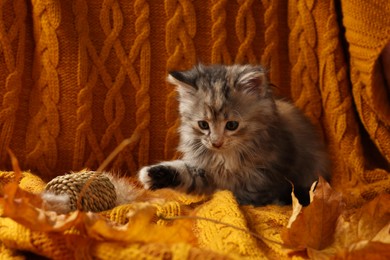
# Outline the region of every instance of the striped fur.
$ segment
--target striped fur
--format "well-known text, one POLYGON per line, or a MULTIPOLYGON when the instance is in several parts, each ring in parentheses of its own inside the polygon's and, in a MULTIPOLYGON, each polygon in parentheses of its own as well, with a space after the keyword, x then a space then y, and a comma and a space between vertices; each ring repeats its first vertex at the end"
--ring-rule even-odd
POLYGON ((191 193, 210 193, 218 189, 227 189, 232 191, 241 204, 265 205, 271 203, 289 203, 291 199, 292 182, 298 199, 304 204, 308 203, 308 191, 312 183, 317 180, 319 173, 328 179, 328 160, 323 146, 316 135, 314 129, 298 109, 288 102, 274 98, 263 68, 259 66, 243 65, 224 66, 220 65, 205 66, 200 64, 188 71, 170 73, 167 80, 177 87, 181 120, 179 150, 184 155, 181 160, 163 162, 159 164, 142 168, 138 175, 145 188, 152 189, 168 187, 191 193))

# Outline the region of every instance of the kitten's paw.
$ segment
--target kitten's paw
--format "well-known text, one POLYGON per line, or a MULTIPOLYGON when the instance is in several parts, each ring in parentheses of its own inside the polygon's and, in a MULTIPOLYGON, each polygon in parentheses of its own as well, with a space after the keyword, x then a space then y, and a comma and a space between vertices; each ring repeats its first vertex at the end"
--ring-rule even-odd
POLYGON ((177 170, 171 167, 163 165, 156 165, 154 166, 148 166, 141 169, 139 173, 139 181, 143 184, 145 189, 154 190, 164 188, 173 188, 181 184, 179 173, 177 170))

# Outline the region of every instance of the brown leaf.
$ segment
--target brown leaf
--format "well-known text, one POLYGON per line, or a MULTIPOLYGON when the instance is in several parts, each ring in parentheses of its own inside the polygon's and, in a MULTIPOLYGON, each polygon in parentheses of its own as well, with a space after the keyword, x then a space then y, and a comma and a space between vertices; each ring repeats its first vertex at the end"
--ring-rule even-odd
POLYGON ((335 231, 335 241, 329 246, 322 250, 315 250, 309 247, 307 250, 309 257, 313 259, 327 259, 336 256, 337 259, 383 259, 386 255, 384 251, 389 250, 390 240, 390 194, 382 194, 377 197, 360 208, 346 211, 343 211, 338 220, 335 231))
POLYGON ((19 183, 18 182, 22 179, 22 172, 19 166, 18 160, 14 154, 11 149, 7 148, 8 153, 11 159, 11 163, 14 173, 15 178, 15 182, 19 183))
POLYGON ((301 212, 302 210, 302 206, 299 202, 299 201, 296 197, 294 193, 294 188, 291 193, 292 199, 292 207, 293 209, 292 214, 287 225, 287 228, 290 228, 292 224, 297 218, 301 212))
MULTIPOLYGON (((365 241, 373 241, 385 243, 390 243, 390 194, 380 194, 371 201, 361 207, 361 208, 344 212, 340 218, 336 229, 337 241, 339 247, 349 247, 365 241)), ((355 246, 353 250, 359 249, 355 246)))
POLYGON ((390 244, 388 244, 377 242, 368 242, 363 248, 356 250, 344 250, 338 253, 333 259, 338 260, 367 260, 365 259, 375 260, 390 259, 390 244))
POLYGON ((333 242, 335 228, 337 220, 344 207, 344 202, 343 204, 341 193, 334 191, 324 179, 320 177, 318 184, 315 190, 313 199, 310 205, 302 209, 301 213, 297 216, 295 221, 292 223, 290 228, 286 228, 281 234, 286 246, 301 250, 307 248, 312 248, 318 250, 325 248, 333 242))
POLYGON ((51 231, 55 230, 60 231, 70 228, 75 220, 78 216, 75 212, 66 217, 64 215, 60 216, 52 212, 47 212, 42 209, 42 200, 40 196, 23 190, 19 187, 17 183, 9 183, 4 187, 3 210, 3 217, 8 217, 27 227, 37 231, 51 231))
POLYGON ((371 201, 365 205, 354 215, 352 219, 358 221, 357 226, 358 227, 357 231, 358 239, 366 239, 370 240, 374 238, 381 230, 385 226, 390 223, 390 194, 381 194, 371 201))

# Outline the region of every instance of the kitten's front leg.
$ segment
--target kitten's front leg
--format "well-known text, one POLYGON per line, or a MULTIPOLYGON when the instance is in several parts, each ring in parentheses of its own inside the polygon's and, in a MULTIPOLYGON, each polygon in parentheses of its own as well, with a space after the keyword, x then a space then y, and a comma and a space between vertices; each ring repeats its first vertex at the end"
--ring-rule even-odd
POLYGON ((164 188, 171 188, 188 193, 193 193, 200 194, 211 193, 215 188, 212 181, 203 169, 200 169, 182 160, 178 160, 174 161, 169 161, 150 166, 143 167, 139 173, 139 180, 144 186, 144 188, 154 190, 164 188))

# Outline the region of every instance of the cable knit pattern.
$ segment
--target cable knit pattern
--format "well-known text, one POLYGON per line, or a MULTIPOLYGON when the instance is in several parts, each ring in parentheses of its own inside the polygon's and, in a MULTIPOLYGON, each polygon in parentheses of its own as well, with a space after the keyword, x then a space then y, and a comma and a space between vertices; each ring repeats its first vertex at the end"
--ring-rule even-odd
POLYGON ((267 68, 270 71, 269 76, 271 82, 277 85, 281 84, 278 76, 280 76, 279 71, 280 70, 279 63, 279 57, 278 48, 279 42, 278 21, 279 19, 278 14, 279 0, 274 1, 264 0, 262 2, 265 9, 264 16, 264 20, 265 34, 264 32, 265 48, 264 52, 262 55, 261 60, 261 64, 267 68))
POLYGON ((212 23, 213 21, 212 29, 212 33, 211 37, 213 44, 211 52, 211 59, 212 63, 217 64, 231 64, 232 62, 231 56, 228 49, 226 45, 227 36, 227 32, 225 27, 226 25, 226 9, 225 11, 227 0, 214 0, 213 5, 211 11, 212 23))
MULTIPOLYGON (((166 27, 166 50, 168 55, 167 64, 167 70, 191 68, 196 61, 195 47, 192 39, 193 39, 196 33, 196 18, 194 8, 190 0, 165 0, 165 11, 168 19, 166 27)), ((165 158, 172 158, 175 154, 173 149, 177 144, 177 128, 179 124, 178 115, 175 108, 177 106, 176 99, 176 92, 173 88, 169 86, 169 92, 166 103, 166 121, 169 128, 166 135, 165 150, 165 158)))
MULTIPOLYGON (((20 186, 31 192, 40 192, 47 181, 66 172, 98 168, 123 140, 130 139, 128 144, 105 169, 132 177, 142 166, 178 157, 177 150, 179 122, 175 89, 165 81, 168 71, 188 69, 198 62, 211 63, 262 63, 268 71, 276 93, 284 94, 307 114, 327 145, 332 165, 332 187, 342 192, 348 207, 354 208, 382 193, 390 193, 389 163, 390 159, 390 116, 389 83, 384 79, 381 57, 383 49, 390 43, 390 3, 385 0, 347 0, 341 1, 297 0, 284 1, 222 0, 203 1, 175 0, 154 1, 144 0, 78 0, 70 1, 50 0, 4 1, 0 7, 0 170, 13 170, 6 149, 11 149, 15 154, 24 172, 20 186)), ((155 216, 151 221, 161 227, 180 226, 185 234, 180 243, 167 243, 162 240, 142 243, 119 243, 111 241, 84 240, 82 247, 72 241, 72 231, 49 234, 29 230, 7 218, 0 218, 0 257, 19 256, 21 249, 51 258, 80 258, 118 259, 158 257, 162 258, 233 259, 268 257, 275 260, 288 257, 281 244, 280 231, 287 223, 291 207, 270 206, 264 207, 238 206, 232 194, 221 190, 211 196, 191 196, 167 190, 150 192, 153 199, 119 206, 100 215, 119 225, 128 223, 130 214, 141 205, 153 206, 155 216)), ((0 172, 0 189, 14 178, 12 172, 0 172)))
MULTIPOLYGON (((102 74, 106 76, 103 80, 107 89, 106 96, 104 102, 103 111, 105 119, 108 125, 100 141, 100 145, 102 149, 106 149, 112 139, 116 139, 118 145, 124 138, 120 126, 121 122, 124 120, 125 112, 125 106, 121 90, 124 85, 125 77, 125 68, 121 67, 119 71, 116 75, 102 74)), ((119 60, 122 64, 126 64, 126 54, 118 37, 123 27, 123 14, 118 2, 114 0, 107 0, 102 3, 106 8, 101 9, 100 18, 100 23, 103 31, 106 37, 101 51, 102 63, 107 62, 111 51, 115 52, 119 60)), ((130 165, 130 169, 134 169, 134 165, 130 165)), ((117 160, 122 158, 120 156, 117 160)))
MULTIPOLYGON (((140 165, 147 165, 149 158, 149 145, 150 133, 149 129, 150 117, 150 104, 149 89, 150 81, 149 77, 151 69, 151 53, 149 37, 150 32, 149 15, 149 4, 145 0, 135 1, 134 8, 137 16, 136 25, 136 33, 139 35, 135 41, 140 45, 139 57, 140 61, 140 71, 138 84, 134 84, 137 90, 136 97, 136 104, 137 108, 136 115, 136 121, 137 127, 133 135, 142 135, 139 144, 139 148, 138 152, 139 156, 138 160, 140 165)), ((133 54, 131 57, 132 62, 134 62, 137 56, 133 54)))
MULTIPOLYGON (((19 97, 22 86, 22 78, 24 71, 26 46, 26 27, 25 22, 27 11, 24 1, 13 1, 12 9, 8 10, 3 4, 0 10, 0 17, 8 16, 6 15, 12 13, 13 19, 11 25, 5 23, 4 19, 0 20, 0 51, 5 61, 1 65, 1 71, 4 71, 1 76, 1 82, 4 87, 1 91, 2 95, 2 102, 0 110, 0 154, 3 155, 7 153, 14 131, 17 110, 19 105, 19 97)), ((8 158, 4 156, 0 156, 0 163, 5 163, 8 158)))
POLYGON ((82 167, 85 160, 86 144, 88 141, 92 149, 93 153, 103 161, 104 155, 98 144, 96 136, 92 129, 91 123, 93 115, 92 116, 93 97, 92 92, 97 80, 97 71, 95 67, 92 70, 90 75, 88 75, 88 70, 84 63, 88 60, 88 51, 94 51, 92 57, 96 57, 96 52, 93 48, 92 43, 89 38, 89 28, 87 19, 88 11, 88 7, 87 2, 83 0, 75 1, 73 12, 74 10, 76 29, 78 34, 79 44, 79 61, 80 65, 77 69, 78 85, 81 86, 77 98, 77 120, 78 126, 76 130, 75 139, 76 141, 74 150, 73 163, 72 167, 76 169, 82 167))
MULTIPOLYGON (((328 18, 318 27, 325 28, 325 33, 319 33, 319 41, 324 42, 324 47, 319 55, 319 83, 322 99, 322 106, 333 112, 325 114, 323 126, 326 134, 326 139, 329 139, 329 150, 335 151, 329 155, 332 159, 334 170, 334 178, 340 179, 340 182, 333 185, 336 186, 343 183, 343 189, 353 189, 361 179, 361 175, 364 171, 362 146, 358 133, 357 119, 355 115, 348 77, 347 65, 336 58, 342 56, 341 49, 341 43, 339 37, 339 30, 337 26, 337 18, 333 11, 335 6, 331 3, 327 8, 329 13, 328 18), (344 158, 345 163, 340 163, 337 157, 344 158), (353 172, 353 175, 341 174, 346 172, 353 172)), ((351 197, 351 202, 357 199, 351 197)))
POLYGON ((87 20, 87 6, 85 2, 79 0, 74 10, 78 24, 78 29, 82 54, 80 58, 86 59, 80 63, 88 67, 87 59, 91 57, 94 65, 88 76, 87 67, 79 67, 79 77, 80 85, 84 86, 77 97, 79 106, 78 113, 79 123, 76 135, 77 140, 75 149, 74 164, 75 169, 81 167, 87 139, 92 151, 86 164, 90 166, 96 165, 95 161, 102 163, 106 156, 105 152, 113 138, 117 146, 125 137, 120 128, 126 113, 125 102, 121 90, 125 86, 126 76, 135 90, 135 128, 130 137, 131 142, 126 150, 115 160, 113 168, 120 168, 125 161, 128 169, 132 172, 137 171, 139 161, 144 165, 148 161, 149 132, 148 128, 150 119, 149 105, 150 101, 148 93, 150 81, 148 77, 150 70, 150 63, 149 20, 149 7, 146 1, 138 1, 134 3, 136 37, 128 55, 118 38, 123 26, 123 17, 118 2, 110 1, 104 3, 108 7, 100 16, 100 23, 106 36, 105 44, 99 54, 88 36, 89 30, 87 20), (90 124, 93 116, 91 109, 93 105, 93 90, 100 76, 108 90, 104 102, 104 116, 108 126, 99 142, 90 124), (122 66, 113 80, 104 64, 111 54, 111 50, 115 52, 122 66), (139 155, 136 164, 131 153, 136 150, 139 155), (139 60, 139 73, 133 64, 139 60), (111 15, 115 17, 111 29, 110 24, 111 15), (112 13, 106 12, 112 9, 112 13))
POLYGON ((390 123, 390 109, 389 86, 385 86, 383 81, 379 79, 377 62, 380 52, 390 40, 390 22, 388 18, 390 14, 390 2, 382 0, 375 5, 363 2, 357 5, 355 1, 347 1, 342 5, 347 15, 344 20, 344 24, 347 30, 346 37, 350 45, 349 49, 351 54, 352 76, 352 81, 354 88, 354 96, 356 101, 357 109, 364 125, 370 136, 386 159, 390 162, 390 145, 389 141, 390 137, 389 129, 390 123), (369 24, 359 18, 359 14, 368 10, 373 14, 378 14, 369 24))
POLYGON ((60 24, 61 20, 61 15, 60 2, 56 1, 48 2, 37 0, 32 2, 34 19, 40 22, 35 31, 36 47, 36 53, 40 55, 41 59, 35 60, 34 67, 34 90, 40 94, 34 98, 39 98, 41 102, 37 108, 37 111, 32 113, 32 119, 30 123, 30 132, 27 133, 27 163, 30 165, 36 165, 39 171, 46 174, 55 169, 58 157, 58 149, 56 140, 60 132, 59 111, 60 88, 57 68, 59 60, 58 51, 59 53, 59 45, 56 30, 60 24))
POLYGON ((297 3, 296 9, 297 16, 291 32, 289 44, 291 48, 296 48, 297 53, 291 56, 290 61, 292 65, 291 78, 291 94, 297 106, 304 110, 309 117, 314 121, 318 122, 322 109, 320 105, 320 96, 316 87, 314 86, 318 86, 318 63, 316 51, 315 49, 317 44, 317 33, 313 15, 313 11, 316 3, 314 0, 298 0, 297 3))
MULTIPOLYGON (((390 22, 388 18, 390 14, 390 3, 387 1, 376 1, 376 4, 372 5, 362 1, 354 1, 352 0, 343 2, 342 7, 345 14, 343 21, 346 31, 346 38, 349 44, 351 75, 353 94, 354 99, 359 116, 364 128, 387 163, 390 161, 390 127, 389 82, 386 83, 383 79, 378 59, 382 49, 390 42, 390 22), (375 17, 369 21, 359 18, 364 11, 370 17, 375 17)), ((375 197, 378 193, 385 192, 389 192, 390 179, 389 173, 382 169, 378 168, 373 170, 362 172, 360 176, 364 183, 370 184, 362 187, 362 195, 366 200, 375 197)), ((383 68, 384 71, 390 68, 383 68)))
POLYGON ((328 8, 329 15, 324 24, 324 28, 326 28, 326 32, 323 36, 323 40, 326 45, 320 54, 319 58, 320 64, 319 77, 321 94, 324 98, 322 100, 323 106, 332 111, 332 114, 325 113, 325 123, 323 124, 326 129, 327 137, 332 140, 330 143, 333 147, 330 148, 334 153, 330 155, 334 164, 336 178, 340 179, 345 186, 355 186, 364 169, 362 147, 360 143, 361 141, 358 134, 358 127, 354 110, 349 83, 346 64, 336 60, 336 56, 341 56, 341 44, 339 38, 339 30, 337 27, 337 16, 331 11, 335 9, 332 2, 328 8), (348 163, 343 165, 339 163, 336 157, 343 157, 348 163), (357 173, 351 176, 339 174, 346 171, 357 173))
POLYGON ((253 15, 252 10, 253 0, 237 0, 240 6, 239 5, 238 13, 236 19, 236 25, 235 27, 237 36, 240 44, 235 60, 236 63, 241 63, 248 62, 253 64, 257 63, 257 59, 252 48, 254 37, 256 33, 256 24, 253 15))

